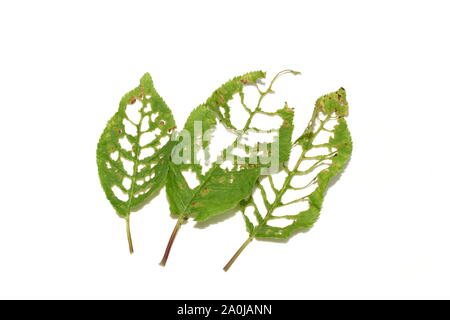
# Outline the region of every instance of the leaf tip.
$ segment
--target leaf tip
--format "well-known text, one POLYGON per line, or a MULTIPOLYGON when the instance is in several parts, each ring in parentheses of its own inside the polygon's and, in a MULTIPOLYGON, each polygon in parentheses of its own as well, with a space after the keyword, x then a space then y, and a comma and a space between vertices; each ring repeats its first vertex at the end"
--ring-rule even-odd
POLYGON ((146 72, 141 78, 140 80, 140 84, 145 87, 149 87, 153 86, 153 82, 150 73, 146 72))

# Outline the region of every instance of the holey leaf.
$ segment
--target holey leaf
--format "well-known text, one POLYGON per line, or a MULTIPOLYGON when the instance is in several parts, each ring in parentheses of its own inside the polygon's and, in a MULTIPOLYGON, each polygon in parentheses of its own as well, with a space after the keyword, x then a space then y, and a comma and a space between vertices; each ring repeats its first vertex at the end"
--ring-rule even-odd
POLYGON ((126 219, 127 232, 130 252, 133 253, 129 221, 130 213, 138 209, 154 194, 164 185, 167 175, 171 148, 170 133, 174 129, 175 123, 171 111, 155 89, 150 76, 147 72, 140 80, 140 85, 128 93, 121 99, 118 111, 108 122, 100 138, 97 149, 97 162, 100 181, 107 197, 119 216, 126 219))
POLYGON ((273 93, 272 85, 279 76, 285 73, 298 73, 287 69, 275 76, 266 90, 261 90, 258 85, 259 81, 265 77, 265 73, 260 71, 248 73, 232 79, 213 92, 210 98, 191 113, 179 137, 179 143, 173 150, 166 186, 166 190, 172 216, 179 217, 160 265, 165 265, 173 242, 181 225, 191 217, 200 223, 228 210, 236 208, 241 200, 250 197, 256 181, 263 171, 271 172, 279 170, 278 164, 288 160, 293 128, 293 110, 286 104, 274 112, 262 111, 261 102, 267 94, 273 93), (254 119, 259 114, 279 121, 280 125, 274 129, 260 129, 255 126, 254 119), (234 108, 239 108, 246 113, 245 124, 240 128, 233 122, 230 114, 232 101, 237 102, 234 108), (244 89, 249 87, 258 92, 258 101, 252 106, 247 103, 244 89), (227 142, 220 135, 220 127, 231 134, 231 140, 227 142), (249 140, 252 133, 263 135, 263 139, 254 141, 249 140), (196 183, 192 183, 185 177, 189 174, 195 177, 196 183), (214 147, 218 151, 215 158, 211 151, 214 147))
POLYGON ((303 134, 298 138, 292 146, 289 162, 284 165, 283 171, 276 175, 258 179, 254 192, 251 197, 240 202, 241 209, 249 235, 248 238, 224 268, 227 271, 247 245, 254 239, 287 239, 299 231, 305 230, 313 226, 319 216, 324 198, 331 179, 340 173, 349 159, 352 151, 352 141, 345 119, 348 114, 348 107, 345 90, 341 88, 337 91, 326 95, 318 99, 311 119, 303 134), (281 180, 278 185, 276 178, 281 175, 281 180))

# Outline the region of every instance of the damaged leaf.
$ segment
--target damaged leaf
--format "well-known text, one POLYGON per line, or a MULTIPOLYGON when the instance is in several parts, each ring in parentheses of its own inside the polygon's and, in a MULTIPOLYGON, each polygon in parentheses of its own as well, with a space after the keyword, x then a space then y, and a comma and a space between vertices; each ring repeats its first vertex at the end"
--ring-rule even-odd
POLYGON ((210 98, 191 113, 184 127, 186 135, 181 138, 186 139, 184 149, 174 148, 172 154, 172 162, 170 163, 166 189, 172 215, 177 216, 178 220, 167 246, 161 265, 165 265, 175 237, 182 224, 190 218, 200 221, 205 221, 214 216, 236 207, 242 199, 247 198, 251 193, 262 169, 268 169, 268 165, 254 160, 264 156, 255 153, 261 149, 265 150, 265 157, 278 156, 277 162, 281 163, 288 160, 293 126, 293 110, 286 105, 275 112, 269 113, 262 110, 261 105, 262 100, 267 94, 272 93, 272 86, 274 82, 281 74, 288 73, 298 74, 293 71, 287 70, 278 74, 272 81, 266 91, 259 90, 258 81, 265 77, 265 73, 260 71, 248 73, 242 76, 237 77, 227 82, 214 92, 210 98), (244 155, 232 157, 230 168, 223 168, 221 160, 227 159, 235 146, 243 144, 246 132, 250 129, 259 130, 251 127, 253 117, 258 114, 262 114, 281 117, 282 124, 277 133, 277 140, 270 142, 259 143, 257 148, 243 147, 244 155), (209 163, 210 166, 206 172, 199 162, 199 155, 203 155, 205 159, 209 161, 209 139, 204 139, 205 132, 213 131, 220 122, 227 129, 236 133, 236 140, 230 145, 224 147, 219 158, 209 163), (242 106, 248 114, 247 121, 243 128, 239 128, 231 121, 229 101, 233 99, 236 94, 239 98, 242 106), (243 90, 245 86, 256 86, 260 95, 259 100, 256 106, 247 106, 244 101, 245 95, 243 90), (198 181, 198 186, 191 188, 181 172, 189 171, 194 173, 198 181), (173 160, 183 151, 188 153, 188 161, 177 163, 173 160), (202 129, 195 128, 200 125, 202 129))
POLYGON ((313 226, 319 216, 326 191, 330 184, 330 180, 341 172, 352 154, 352 142, 345 118, 348 114, 348 107, 345 90, 342 88, 337 91, 326 95, 318 99, 311 119, 303 134, 292 144, 292 149, 297 148, 299 156, 291 160, 292 166, 284 165, 285 178, 279 187, 275 186, 272 175, 265 178, 269 182, 264 185, 261 177, 256 183, 255 193, 247 199, 242 201, 240 205, 249 236, 248 238, 224 268, 227 271, 247 245, 254 239, 287 239, 299 231, 305 230, 313 226), (318 142, 318 137, 324 134, 328 136, 328 140, 318 142), (258 205, 255 199, 256 194, 263 200, 258 205), (271 201, 268 196, 269 192, 275 196, 271 201), (278 225, 283 221, 283 226, 278 225))
POLYGON ((170 133, 176 125, 171 112, 164 101, 155 90, 150 74, 146 73, 140 80, 140 85, 128 93, 121 99, 118 111, 108 122, 100 138, 97 148, 97 162, 100 181, 106 196, 120 217, 125 218, 130 253, 133 252, 129 221, 131 212, 138 209, 154 194, 164 185, 168 173, 171 147, 172 143, 169 139, 170 133))

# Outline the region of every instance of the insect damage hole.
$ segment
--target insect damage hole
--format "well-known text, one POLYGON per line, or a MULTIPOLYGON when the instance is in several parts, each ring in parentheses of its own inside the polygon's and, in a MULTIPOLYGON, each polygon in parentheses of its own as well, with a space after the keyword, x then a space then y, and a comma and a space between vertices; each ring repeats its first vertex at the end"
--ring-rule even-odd
POLYGON ((154 123, 157 118, 159 115, 159 114, 160 113, 156 112, 150 115, 152 116, 150 117, 152 122, 154 123))
POLYGON ((124 192, 117 186, 113 186, 111 189, 117 199, 124 202, 128 201, 129 198, 128 194, 127 194, 124 192))
POLYGON ((259 143, 271 143, 275 141, 275 137, 277 136, 277 132, 259 132, 249 129, 242 137, 242 143, 248 146, 253 147, 257 145, 259 143))
POLYGON ((293 170, 294 168, 301 156, 303 151, 303 148, 299 145, 296 146, 291 149, 291 150, 289 158, 288 165, 289 170, 293 170))
POLYGON ((269 202, 273 202, 274 201, 276 196, 270 184, 269 178, 267 177, 266 177, 262 179, 260 183, 264 189, 268 200, 269 202))
POLYGON ((313 144, 316 145, 327 143, 329 142, 331 136, 332 138, 333 134, 333 133, 323 130, 321 130, 317 135, 313 141, 313 144))
POLYGON ((316 147, 318 148, 313 148, 307 151, 305 155, 308 157, 313 157, 326 155, 333 151, 333 148, 331 152, 328 147, 316 147))
MULTIPOLYGON (((279 172, 271 175, 273 183, 275 188, 279 190, 281 189, 288 175, 286 171, 283 170, 279 172)), ((268 182, 270 178, 271 177, 267 177, 268 182)))
POLYGON ((134 168, 134 164, 133 162, 122 157, 121 159, 120 159, 125 170, 130 176, 133 175, 134 168))
POLYGON ((319 172, 324 169, 331 164, 331 160, 311 160, 307 159, 309 160, 303 160, 300 165, 298 169, 299 171, 303 171, 304 172, 313 169, 313 171, 316 171, 316 169, 319 169, 319 172))
POLYGON ((320 171, 320 167, 317 171, 318 172, 313 172, 309 174, 302 176, 294 176, 291 181, 290 183, 290 187, 295 188, 294 190, 300 194, 302 194, 306 195, 314 191, 314 190, 317 186, 317 175, 320 171))
POLYGON ((255 208, 253 206, 249 206, 244 209, 244 213, 248 218, 253 225, 258 225, 258 221, 255 215, 255 208))
POLYGON ((281 117, 277 115, 275 116, 271 116, 263 114, 257 113, 253 118, 251 122, 251 127, 257 128, 261 130, 272 130, 279 129, 283 123, 283 121, 281 117))
POLYGON ((155 151, 153 148, 149 147, 141 149, 139 156, 139 160, 143 160, 150 157, 154 155, 155 151))
POLYGON ((185 170, 181 172, 186 181, 189 187, 189 188, 193 189, 199 185, 200 183, 200 182, 197 177, 196 173, 191 170, 185 170))
POLYGON ((262 110, 269 112, 276 112, 277 110, 282 108, 285 104, 287 100, 291 100, 288 98, 293 94, 289 95, 282 87, 284 86, 278 86, 276 92, 276 94, 270 94, 266 95, 262 101, 260 106, 262 110))
POLYGON ((125 189, 129 190, 131 186, 132 181, 128 177, 124 177, 122 181, 122 184, 125 189))
POLYGON ((149 126, 150 118, 147 114, 142 120, 141 125, 141 129, 140 127, 141 132, 145 132, 145 131, 149 130, 149 126))
POLYGON ((125 112, 127 117, 130 121, 136 125, 138 124, 141 118, 141 115, 140 110, 142 106, 141 100, 140 102, 138 99, 137 101, 135 97, 133 101, 132 99, 130 102, 134 101, 134 103, 130 104, 129 103, 126 107, 126 111, 125 112))
POLYGON ((277 219, 273 219, 268 222, 268 225, 279 228, 284 228, 292 224, 293 222, 291 219, 281 218, 277 219))
POLYGON ((304 203, 308 203, 308 199, 304 197, 306 197, 314 191, 316 186, 315 186, 309 190, 300 190, 302 191, 290 189, 286 191, 282 197, 282 203, 285 204, 291 203, 299 204, 304 203))
POLYGON ((325 170, 327 168, 324 166, 322 167, 318 167, 316 168, 311 172, 307 174, 303 175, 298 175, 293 177, 290 183, 290 186, 294 188, 302 188, 302 190, 294 190, 299 193, 300 197, 304 195, 306 195, 314 191, 315 187, 317 187, 317 181, 316 179, 318 175, 321 171, 325 170))
POLYGON ((110 155, 110 157, 113 161, 117 161, 119 157, 119 153, 118 151, 114 151, 116 152, 112 152, 110 155))
POLYGON ((122 148, 127 151, 132 151, 132 144, 131 144, 126 136, 123 137, 119 139, 119 143, 122 148))
POLYGON ((151 104, 149 103, 147 103, 143 109, 144 110, 142 110, 144 114, 148 114, 150 113, 152 109, 151 108, 151 104))
POLYGON ((225 117, 226 111, 225 107, 221 106, 220 105, 219 110, 223 117, 225 117))
POLYGON ((129 120, 125 119, 123 121, 124 128, 126 133, 130 135, 135 136, 137 135, 137 127, 132 123, 129 120))
POLYGON ((211 169, 212 165, 209 161, 209 164, 206 160, 205 151, 204 149, 201 149, 197 151, 195 155, 195 161, 201 166, 202 170, 201 169, 201 174, 204 175, 211 169))
POLYGON ((245 110, 240 101, 240 97, 239 94, 235 94, 232 99, 228 103, 228 104, 230 108, 230 119, 232 124, 238 129, 242 129, 245 125, 247 117, 248 119, 248 114, 245 110))
POLYGON ((140 146, 143 147, 149 144, 154 141, 156 137, 156 133, 154 132, 146 132, 142 134, 139 141, 140 146))
POLYGON ((234 165, 233 161, 230 160, 226 160, 221 163, 220 168, 224 170, 232 170, 234 166, 234 165))
POLYGON ((237 148, 233 148, 233 151, 232 149, 231 154, 236 156, 244 158, 249 156, 247 152, 242 148, 240 147, 235 147, 237 148))
POLYGON ((305 211, 309 209, 310 207, 309 201, 304 201, 300 202, 294 203, 284 206, 281 206, 277 208, 273 211, 272 215, 276 217, 291 216, 293 216, 305 211))
POLYGON ((261 215, 264 217, 267 212, 263 197, 260 190, 257 187, 252 196, 253 196, 253 200, 261 215))
POLYGON ((166 144, 169 140, 170 138, 168 136, 165 136, 161 137, 159 141, 159 145, 162 146, 166 145, 166 144))
POLYGON ((223 124, 219 122, 216 127, 212 130, 204 133, 204 139, 209 140, 209 144, 207 148, 207 152, 209 155, 209 161, 212 163, 216 161, 219 157, 224 149, 232 145, 238 137, 236 133, 231 130, 227 129, 223 124))
POLYGON ((332 119, 330 120, 324 124, 324 129, 328 130, 329 131, 333 131, 335 127, 338 123, 339 122, 335 119, 332 119))
POLYGON ((254 110, 256 107, 260 98, 260 94, 257 90, 255 85, 245 85, 242 90, 244 95, 244 102, 249 109, 254 110))

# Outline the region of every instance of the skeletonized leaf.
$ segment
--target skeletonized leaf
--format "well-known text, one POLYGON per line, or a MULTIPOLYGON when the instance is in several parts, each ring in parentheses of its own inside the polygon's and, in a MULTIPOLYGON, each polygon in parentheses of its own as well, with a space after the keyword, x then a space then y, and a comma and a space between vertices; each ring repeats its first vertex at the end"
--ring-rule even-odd
MULTIPOLYGON (((271 88, 274 81, 265 92, 259 90, 260 98, 257 105, 249 107, 244 102, 245 96, 243 90, 245 86, 257 86, 257 81, 265 77, 265 72, 257 71, 237 77, 227 82, 214 92, 208 100, 193 111, 186 122, 184 129, 183 142, 173 149, 172 160, 181 152, 188 152, 188 161, 170 164, 166 187, 167 195, 170 205, 171 213, 179 217, 176 229, 177 230, 183 221, 193 216, 196 221, 204 221, 214 216, 236 207, 242 199, 247 198, 251 193, 263 167, 267 167, 271 164, 264 164, 256 160, 263 157, 269 158, 274 155, 278 157, 277 162, 281 163, 288 160, 293 126, 293 110, 285 106, 273 113, 264 112, 259 105, 266 94, 272 93, 271 88), (278 131, 276 141, 258 143, 258 149, 244 144, 245 133, 251 128, 253 117, 259 113, 282 118, 282 124, 278 131), (205 132, 214 130, 219 123, 227 129, 236 133, 236 140, 230 145, 224 145, 220 156, 214 161, 210 161, 210 168, 205 171, 199 160, 200 155, 209 160, 209 153, 210 139, 204 139, 205 132), (229 101, 238 95, 242 106, 248 114, 246 125, 238 131, 235 124, 231 122, 229 101), (234 148, 241 143, 244 154, 233 156, 231 167, 225 168, 221 165, 224 159, 228 159, 234 148), (191 188, 182 173, 186 171, 194 173, 198 181, 198 186, 191 188), (265 150, 264 155, 258 154, 258 150, 265 150)), ((174 231, 162 262, 164 266, 174 237, 177 231, 174 231)), ((292 73, 297 73, 290 71, 284 71, 292 73)))
MULTIPOLYGON (((162 187, 166 180, 172 142, 169 141, 169 136, 175 125, 172 113, 155 89, 150 75, 146 73, 140 80, 140 85, 125 95, 121 100, 118 111, 108 122, 100 138, 97 148, 97 162, 100 181, 107 197, 119 216, 127 219, 127 231, 129 231, 129 214, 140 207, 157 191, 162 187)), ((131 239, 129 234, 130 246, 132 252, 131 239)))
POLYGON ((256 184, 255 192, 249 199, 241 201, 241 208, 249 235, 248 239, 224 269, 227 270, 249 242, 254 238, 263 239, 271 238, 280 239, 287 239, 298 231, 310 228, 318 219, 324 198, 331 179, 341 172, 349 159, 352 151, 352 140, 345 119, 348 114, 348 107, 345 90, 341 88, 337 91, 326 95, 318 99, 311 119, 305 131, 295 142, 292 149, 296 149, 296 158, 290 160, 291 167, 285 165, 285 178, 279 187, 275 186, 273 177, 269 176, 265 185, 261 179, 256 184), (274 194, 274 198, 270 201, 268 193, 274 194), (262 200, 257 204, 256 197, 262 200))

